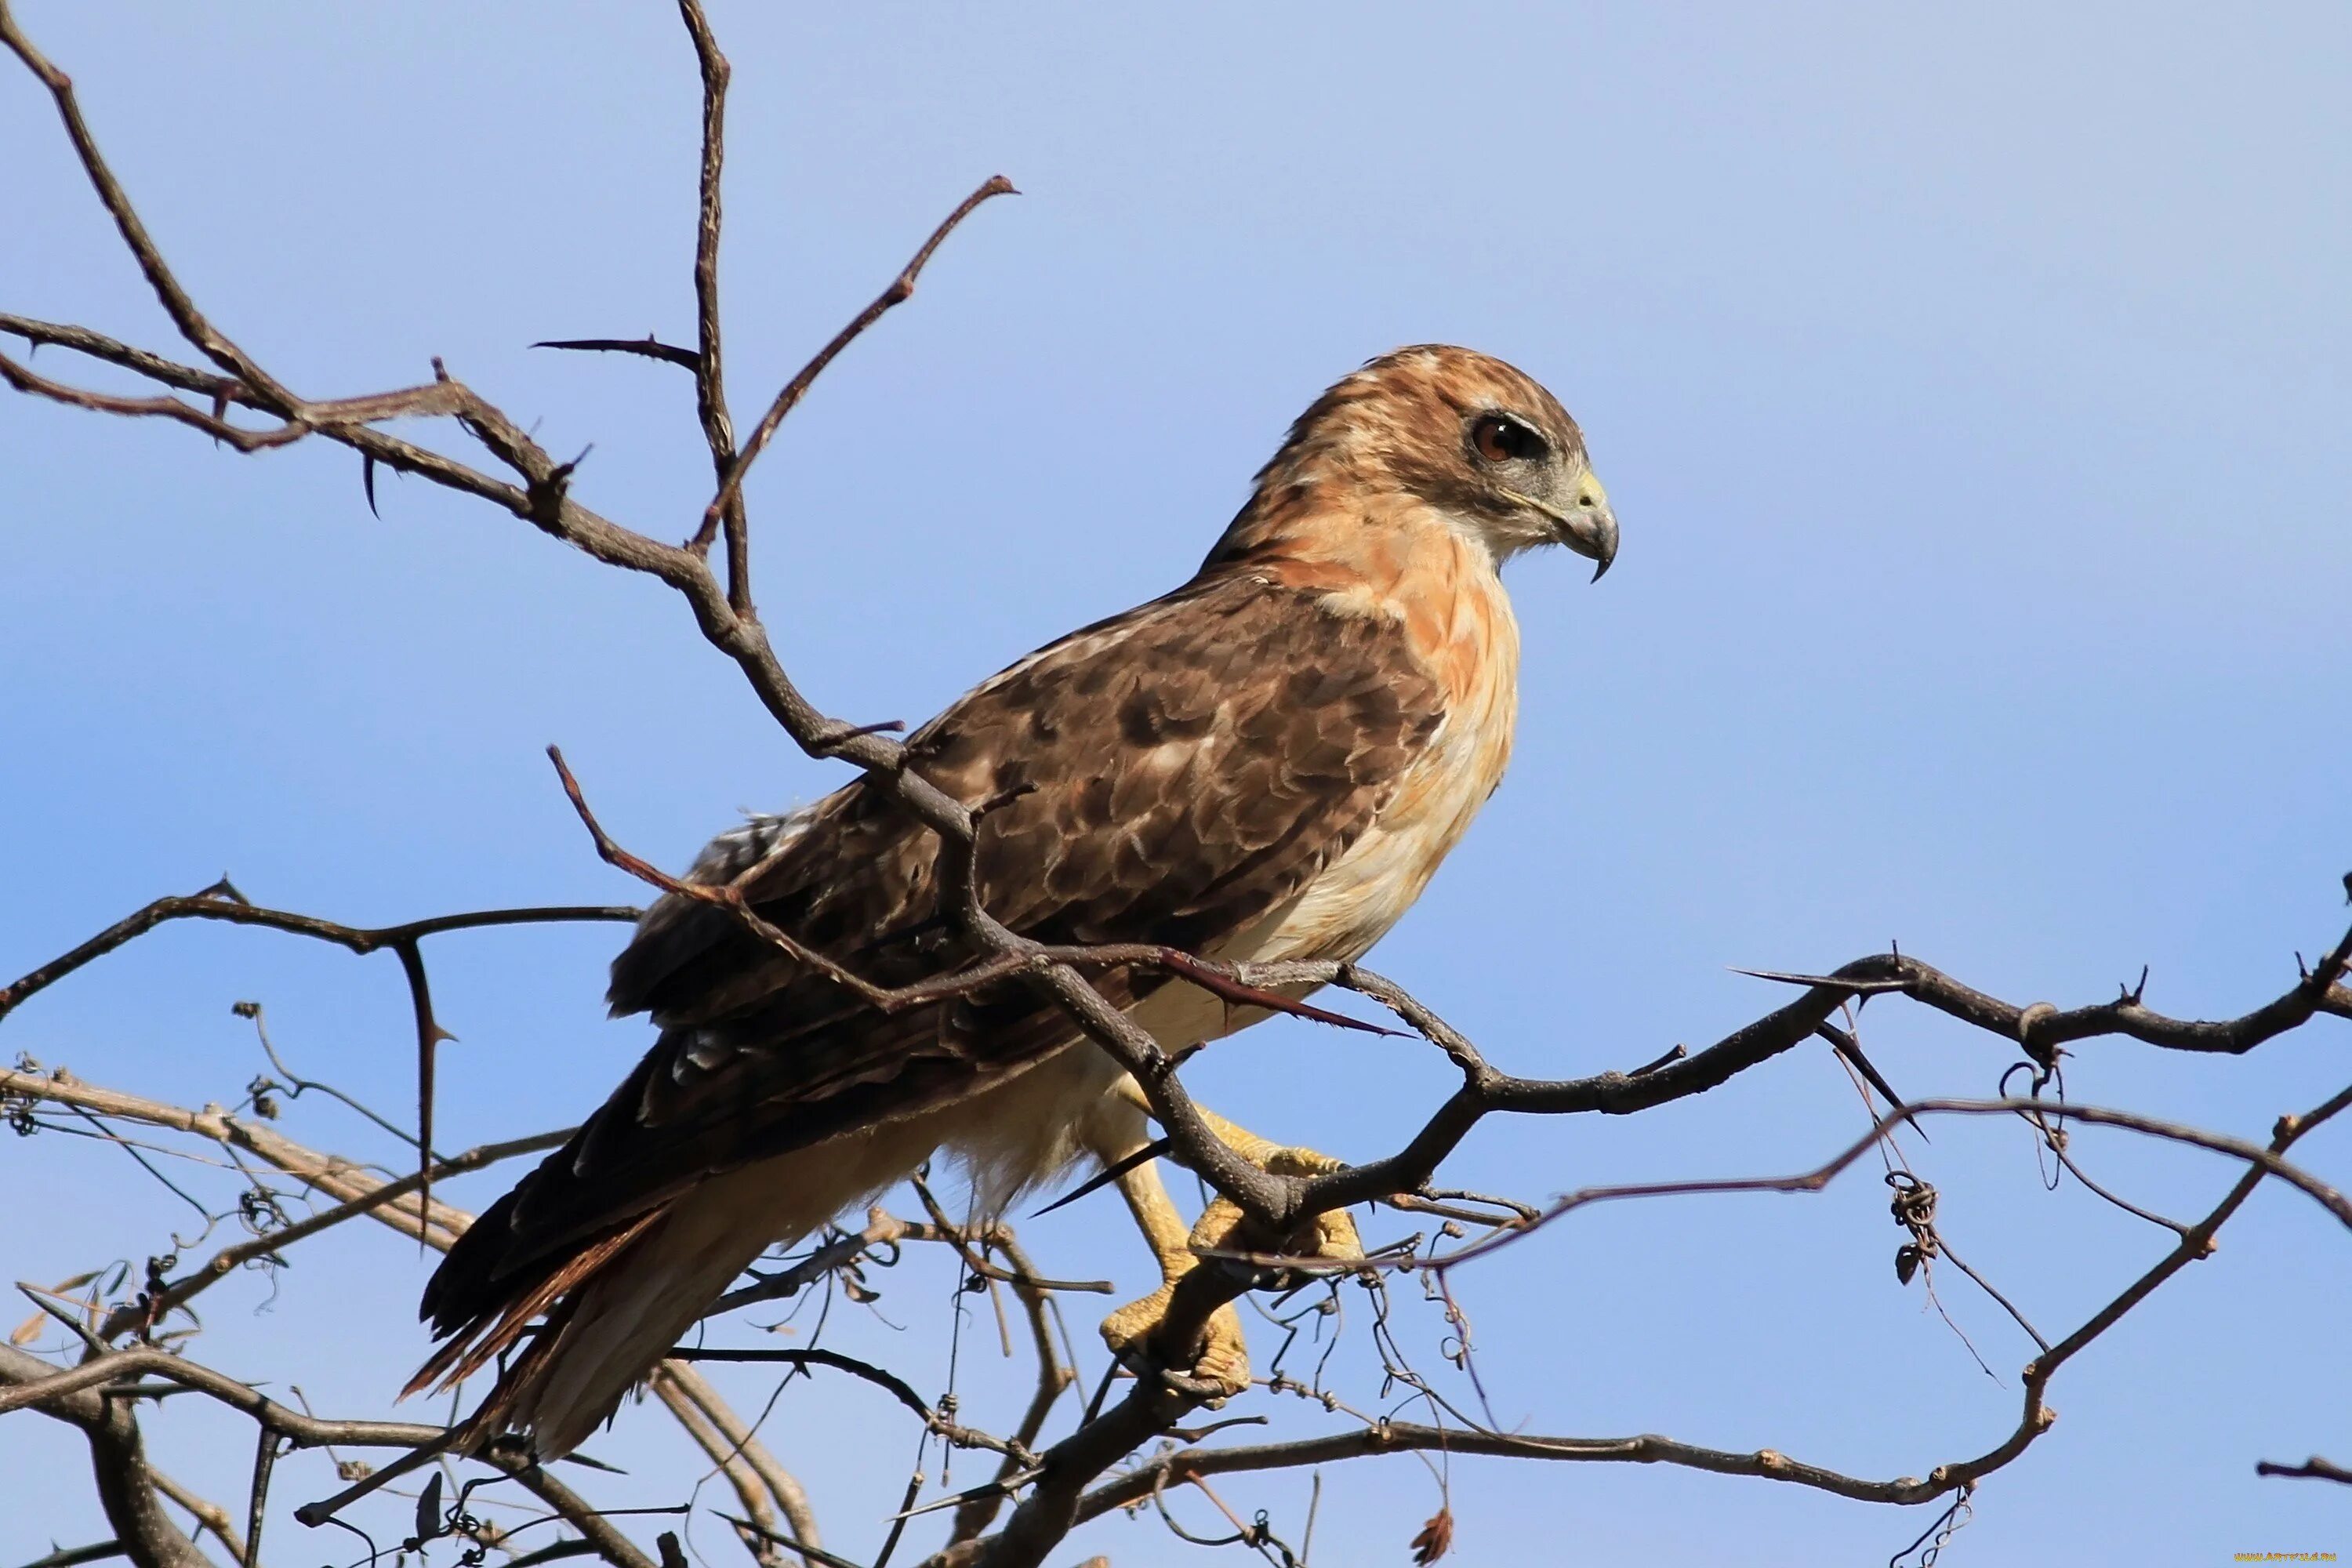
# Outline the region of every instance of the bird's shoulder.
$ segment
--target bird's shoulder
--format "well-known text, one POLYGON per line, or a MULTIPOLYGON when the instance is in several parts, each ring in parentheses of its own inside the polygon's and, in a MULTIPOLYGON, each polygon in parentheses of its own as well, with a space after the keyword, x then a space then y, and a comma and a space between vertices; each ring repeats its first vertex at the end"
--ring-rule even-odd
MULTIPOLYGON (((1236 570, 1196 578, 1173 592, 1060 637, 982 682, 908 738, 907 765, 966 805, 993 804, 982 826, 980 868, 992 913, 1041 940, 1207 941, 1351 842, 1445 720, 1446 689, 1393 620, 1353 613, 1321 593, 1236 570)), ((862 779, 794 814, 754 820, 714 841, 696 861, 694 880, 734 883, 766 918, 846 962, 871 963, 877 935, 923 926, 935 905, 937 841, 883 790, 862 779)), ((611 1000, 615 1012, 650 1010, 658 1017, 716 1016, 772 994, 792 967, 722 910, 671 895, 657 902, 614 967, 611 1000)))

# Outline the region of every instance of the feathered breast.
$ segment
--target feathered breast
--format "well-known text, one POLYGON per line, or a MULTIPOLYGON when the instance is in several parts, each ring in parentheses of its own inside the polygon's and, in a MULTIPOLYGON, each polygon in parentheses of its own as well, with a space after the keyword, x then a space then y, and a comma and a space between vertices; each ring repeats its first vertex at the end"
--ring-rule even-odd
POLYGON ((1360 957, 1412 905, 1505 775, 1515 734, 1519 642, 1516 619, 1491 556, 1478 542, 1425 517, 1410 531, 1366 528, 1322 559, 1296 558, 1276 570, 1276 579, 1325 587, 1324 604, 1348 614, 1389 619, 1400 627, 1413 662, 1432 677, 1444 695, 1444 719, 1405 770, 1369 830, 1319 876, 1252 956, 1271 960, 1360 957))

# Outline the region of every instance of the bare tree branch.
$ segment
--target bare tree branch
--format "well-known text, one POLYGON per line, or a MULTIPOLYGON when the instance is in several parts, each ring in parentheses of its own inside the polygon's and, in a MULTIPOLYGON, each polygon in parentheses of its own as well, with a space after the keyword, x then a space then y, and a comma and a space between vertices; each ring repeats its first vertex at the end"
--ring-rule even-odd
POLYGON ((890 1393, 932 1432, 957 1447, 983 1448, 1029 1462, 1033 1457, 1009 1441, 948 1419, 898 1375, 864 1360, 824 1349, 749 1349, 677 1346, 668 1353, 677 1362, 777 1364, 793 1367, 824 1367, 843 1372, 890 1393))
MULTIPOLYGON (((985 909, 974 872, 978 825, 992 805, 952 798, 913 770, 885 728, 831 720, 804 696, 778 660, 753 606, 744 481, 752 465, 832 360, 911 292, 938 247, 982 203, 1013 189, 1000 175, 980 185, 937 226, 896 279, 785 384, 739 451, 725 396, 718 270, 729 66, 698 0, 678 0, 702 85, 693 351, 648 338, 551 340, 546 346, 632 353, 690 368, 716 490, 682 545, 608 521, 572 498, 579 458, 559 462, 514 419, 435 363, 430 383, 337 400, 299 398, 209 321, 179 282, 100 154, 67 77, 34 48, 0 0, 0 38, 47 89, 86 177, 159 301, 209 371, 77 327, 0 314, 0 331, 86 355, 163 390, 141 396, 75 386, 0 355, 0 377, 19 392, 95 412, 179 422, 250 454, 318 437, 359 453, 371 508, 378 463, 488 501, 603 563, 655 577, 682 595, 704 639, 733 661, 775 721, 811 758, 845 761, 937 837, 941 921, 976 956, 962 969, 912 986, 878 987, 759 916, 739 889, 671 879, 608 837, 557 755, 562 784, 605 860, 666 891, 722 907, 748 930, 884 1013, 932 1005, 1008 982, 1035 992, 1139 1083, 1173 1155, 1243 1214, 1230 1238, 1175 1285, 1163 1333, 1172 1345, 1196 1338, 1211 1314, 1253 1289, 1284 1288, 1331 1266, 1294 1254, 1317 1215, 1382 1201, 1490 1233, 1448 1252, 1422 1253, 1418 1237, 1348 1268, 1418 1268, 1444 1292, 1444 1272, 1591 1202, 1681 1193, 1817 1189, 1862 1157, 1895 1118, 2025 1113, 2068 1170, 2064 1119, 2204 1147, 2246 1163, 2237 1185, 2203 1221, 2182 1226, 2092 1189, 2176 1234, 2172 1251, 2029 1368, 2020 1424, 1993 1449, 1919 1477, 1872 1481, 1799 1463, 1769 1449, 1741 1455, 1659 1437, 1547 1438, 1389 1422, 1295 1442, 1213 1448, 1182 1423, 1219 1390, 1147 1368, 1118 1402, 1087 1410, 1042 1452, 1037 1447, 1075 1374, 1053 1346, 1050 1291, 1108 1286, 1045 1279, 1001 1227, 956 1226, 933 1202, 928 1226, 874 1212, 865 1233, 831 1239, 802 1263, 723 1296, 714 1312, 792 1295, 819 1279, 879 1264, 871 1249, 918 1239, 953 1246, 970 1275, 1013 1289, 1028 1316, 1039 1381, 1012 1438, 964 1426, 890 1369, 830 1351, 698 1351, 679 1355, 841 1369, 887 1390, 947 1443, 990 1448, 1003 1459, 988 1485, 918 1506, 919 1465, 883 1555, 910 1518, 953 1507, 953 1530, 935 1564, 1034 1565, 1083 1521, 1189 1484, 1225 1511, 1241 1543, 1272 1541, 1206 1489, 1204 1477, 1402 1450, 1657 1463, 1790 1481, 1863 1500, 1912 1504, 1961 1491, 2019 1456, 2054 1418, 2042 1397, 2054 1372, 2212 1243, 2213 1234, 2267 1175, 2289 1183, 2352 1226, 2352 1203, 2282 1156, 2294 1140, 2352 1104, 2352 1089, 2278 1127, 2268 1147, 2125 1111, 2011 1099, 1900 1102, 1831 1015, 1872 995, 1900 994, 2004 1040, 2049 1078, 2067 1044, 2117 1034, 2159 1048, 2240 1054, 2323 1015, 2352 1018, 2352 931, 2282 995, 2231 1021, 2174 1020, 2145 1006, 2146 976, 2110 1003, 2070 1009, 2006 1003, 1896 952, 1860 959, 1828 975, 1767 974, 1805 989, 1798 998, 1695 1054, 1677 1047, 1633 1071, 1554 1081, 1513 1077, 1394 983, 1350 964, 1225 965, 1159 946, 1054 947, 1024 939, 985 909), (1189 1100, 1173 1060, 1087 978, 1121 967, 1178 977, 1234 1005, 1394 1033, 1299 999, 1318 985, 1355 991, 1387 1009, 1454 1063, 1462 1084, 1394 1153, 1316 1176, 1271 1174, 1240 1155, 1189 1100), (1893 1104, 1866 1137, 1817 1170, 1790 1177, 1589 1187, 1544 1210, 1430 1189, 1438 1166, 1486 1114, 1630 1114, 1709 1091, 1818 1036, 1893 1104), (401 416, 450 417, 490 455, 487 470, 372 427, 401 416), (1148 1443, 1171 1436, 1188 1444, 1108 1483, 1101 1478, 1148 1443), (708 555, 724 535, 724 585, 708 555), (1003 1530, 982 1536, 1011 1500, 1003 1530)), ((540 921, 635 919, 621 907, 498 910, 366 930, 251 906, 226 881, 189 898, 161 900, 3 989, 0 1013, 160 923, 187 917, 259 925, 400 957, 417 1026, 418 1172, 389 1183, 216 1107, 189 1110, 23 1068, 0 1070, 0 1099, 13 1114, 41 1102, 208 1139, 235 1158, 248 1152, 338 1201, 321 1213, 226 1247, 175 1281, 155 1263, 141 1300, 66 1320, 89 1353, 65 1369, 11 1348, 0 1356, 0 1412, 32 1407, 85 1431, 118 1549, 145 1568, 194 1568, 202 1554, 164 1515, 130 1413, 135 1398, 182 1388, 245 1414, 259 1429, 245 1542, 215 1504, 188 1503, 238 1556, 255 1555, 279 1445, 397 1448, 404 1458, 296 1514, 312 1523, 447 1449, 455 1433, 436 1426, 320 1420, 158 1344, 103 1348, 133 1330, 145 1335, 218 1278, 361 1215, 444 1248, 472 1217, 431 1199, 434 1180, 551 1142, 520 1139, 436 1162, 432 1150, 436 1021, 420 942, 440 931, 540 921)), ((801 1487, 691 1366, 667 1363, 656 1391, 737 1493, 742 1538, 765 1563, 777 1544, 833 1565, 801 1487)), ((616 1568, 654 1568, 616 1526, 509 1445, 476 1458, 525 1485, 616 1568)), ((1448 1411, 1386 1340, 1382 1365, 1448 1411)), ((420 1515, 417 1543, 477 1527, 420 1515)), ((2318 1458, 2262 1473, 2346 1478, 2318 1458)), ((684 1568, 677 1537, 662 1536, 661 1568, 684 1568)), ((518 1560, 541 1563, 572 1550, 564 1542, 518 1560)), ((1466 1338, 1467 1321, 1446 1294, 1447 1319, 1466 1338)), ((1435 1521, 1418 1549, 1443 1549, 1435 1521)))
POLYGON ((509 925, 637 920, 642 911, 625 906, 556 906, 471 911, 429 918, 387 928, 356 928, 309 916, 255 907, 225 878, 193 896, 162 898, 0 990, 0 1019, 22 1002, 79 967, 170 921, 193 918, 268 928, 331 942, 362 956, 386 948, 398 957, 412 1000, 418 1064, 418 1108, 419 1188, 429 1201, 432 1174, 434 1067, 438 1043, 451 1037, 435 1016, 420 944, 424 938, 439 933, 509 925))
POLYGON ((38 52, 18 26, 6 0, 0 0, 0 39, 47 88, 85 172, 155 295, 183 336, 215 363, 251 389, 274 413, 289 414, 294 400, 238 347, 211 325, 175 279, 105 161, 80 112, 70 79, 38 52))
POLYGON ((253 1568, 257 1561, 251 1556, 247 1541, 236 1530, 226 1509, 198 1495, 163 1473, 151 1470, 157 1491, 194 1517, 203 1531, 212 1534, 235 1562, 253 1568))
MULTIPOLYGON (((664 1363, 660 1373, 667 1384, 691 1405, 722 1444, 728 1463, 739 1463, 763 1488, 798 1542, 821 1548, 823 1540, 813 1506, 802 1484, 780 1462, 710 1384, 692 1365, 673 1362, 664 1363)), ((743 1497, 748 1510, 753 1499, 743 1497)))
MULTIPOLYGON (((211 1108, 194 1110, 84 1083, 60 1068, 47 1074, 0 1067, 0 1097, 77 1106, 102 1117, 123 1119, 187 1133, 249 1153, 344 1203, 372 1195, 390 1184, 347 1161, 313 1151, 281 1135, 265 1122, 244 1119, 211 1108)), ((411 1237, 445 1247, 470 1217, 435 1201, 403 1202, 395 1199, 364 1209, 365 1215, 411 1237)))
MULTIPOLYGON (((290 1245, 358 1216, 369 1215, 425 1185, 421 1172, 390 1182, 290 1226, 222 1248, 198 1268, 157 1293, 111 1313, 98 1331, 98 1338, 108 1341, 143 1324, 152 1325, 241 1266, 259 1258, 278 1257, 290 1245)), ((561 1129, 530 1137, 477 1147, 436 1163, 429 1173, 436 1180, 477 1170, 509 1158, 559 1147, 570 1138, 572 1129, 561 1129)))
MULTIPOLYGON (((428 387, 330 406, 305 405, 271 381, 204 321, 171 275, 97 152, 72 103, 69 82, 37 55, 0 5, 0 35, 52 89, 90 178, 183 333, 242 383, 258 407, 360 451, 366 458, 487 500, 610 565, 656 576, 684 595, 706 639, 736 662, 777 721, 812 757, 837 757, 859 766, 940 837, 943 888, 955 922, 990 957, 1025 952, 1030 946, 982 909, 968 869, 975 840, 973 812, 899 763, 902 748, 870 730, 824 719, 784 672, 755 616, 731 605, 708 567, 703 552, 751 463, 824 367, 876 320, 911 295, 917 276, 949 234, 982 202, 1013 189, 1000 175, 986 182, 941 223, 894 281, 782 390, 708 508, 695 540, 674 547, 609 521, 579 505, 569 494, 572 465, 557 463, 507 416, 436 364, 436 381, 428 387), (365 420, 396 414, 450 414, 524 483, 519 487, 366 427, 365 420)), ((1227 1147, 1199 1116, 1158 1046, 1066 964, 1050 963, 1022 978, 1070 1016, 1076 1026, 1139 1079, 1162 1121, 1183 1138, 1196 1168, 1253 1216, 1292 1215, 1295 1178, 1268 1176, 1227 1147)), ((420 1045, 420 1078, 429 1078, 431 1040, 420 1045)))
POLYGON ((202 394, 208 399, 250 408, 262 406, 242 382, 191 367, 79 326, 53 323, 0 311, 0 331, 25 338, 29 346, 59 346, 137 373, 141 376, 179 390, 202 394))
POLYGON ((988 1528, 999 1512, 1005 1491, 1024 1468, 1018 1455, 1034 1447, 1055 1405, 1077 1379, 1076 1370, 1065 1364, 1054 1345, 1050 1295, 1034 1282, 1035 1269, 1010 1236, 999 1236, 992 1244, 1010 1260, 1018 1278, 1011 1286, 1023 1304, 1039 1375, 1036 1389, 1013 1436, 1013 1452, 1006 1453, 993 1479, 998 1489, 968 1501, 958 1509, 951 1522, 950 1546, 977 1538, 988 1528))
POLYGON ((737 1531, 760 1568, 774 1568, 784 1561, 775 1549, 776 1518, 760 1480, 742 1454, 721 1435, 677 1380, 677 1372, 692 1370, 674 1363, 663 1363, 648 1380, 647 1387, 669 1410, 691 1440, 701 1449, 734 1491, 752 1530, 737 1531))
MULTIPOLYGON (((1889 1128, 1913 1116, 1976 1116, 2041 1112, 2056 1116, 2059 1110, 2041 1100, 2003 1099, 1991 1100, 1924 1100, 1899 1106, 1874 1120, 1869 1131, 1824 1164, 1798 1174, 1779 1177, 1702 1179, 1586 1187, 1555 1201, 1529 1224, 1502 1230, 1437 1258, 1405 1266, 1449 1268, 1511 1245, 1576 1209, 1598 1203, 1661 1196, 1742 1192, 1817 1192, 1872 1149, 1889 1128)), ((2352 1228, 2352 1199, 2280 1157, 2277 1151, 2227 1135, 2126 1111, 2085 1104, 2068 1104, 2062 1116, 2085 1124, 2115 1127, 2229 1155, 2253 1166, 2255 1173, 2273 1175, 2308 1195, 2348 1228, 2352 1228)), ((2310 1115, 2324 1121, 2352 1101, 2352 1088, 2310 1115)), ((1317 1259, 1281 1260, 1286 1267, 1316 1268, 1317 1259)))
MULTIPOLYGON (((919 276, 948 236, 982 204, 995 196, 1016 194, 1010 181, 999 174, 982 183, 942 221, 881 294, 837 333, 777 395, 708 506, 692 544, 705 550, 723 513, 740 493, 744 478, 772 436, 831 362, 885 313, 912 296, 919 276)), ((716 241, 716 171, 712 168, 707 187, 705 229, 714 248, 716 241)), ((733 605, 738 615, 749 615, 748 594, 738 591, 742 602, 733 605)))
MULTIPOLYGON (((43 1403, 44 1413, 80 1429, 89 1444, 100 1502, 121 1550, 136 1568, 213 1568, 204 1552, 166 1514, 130 1402, 106 1399, 92 1390, 83 1391, 43 1403)), ((0 1398, 14 1391, 5 1385, 49 1375, 55 1369, 14 1346, 0 1345, 0 1398)))
POLYGON ((2317 1479, 2352 1485, 2352 1470, 2315 1455, 2302 1464, 2290 1466, 2271 1461, 2260 1461, 2256 1467, 2258 1475, 2268 1477, 2317 1479))
MULTIPOLYGON (((715 479, 724 487, 737 463, 734 431, 725 398, 718 265, 721 232, 725 97, 732 72, 698 0, 679 0, 679 10, 696 54, 703 100, 696 256, 694 269, 698 350, 694 357, 698 411, 713 464, 715 479)), ((729 605, 739 617, 755 614, 751 593, 748 519, 739 484, 720 510, 728 546, 729 605)), ((698 530, 696 538, 708 549, 707 532, 698 530)))
POLYGON ((107 1541, 77 1548, 58 1549, 24 1564, 22 1568, 79 1568, 83 1564, 125 1555, 127 1551, 119 1541, 107 1541))

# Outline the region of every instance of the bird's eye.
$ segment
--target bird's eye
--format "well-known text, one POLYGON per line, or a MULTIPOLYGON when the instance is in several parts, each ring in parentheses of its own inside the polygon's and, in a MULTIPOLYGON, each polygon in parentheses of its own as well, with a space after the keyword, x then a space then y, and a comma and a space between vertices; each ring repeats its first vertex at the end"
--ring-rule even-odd
POLYGON ((1527 425, 1505 416, 1486 415, 1478 418, 1472 426, 1471 437, 1474 447, 1481 457, 1491 462, 1540 458, 1547 450, 1542 437, 1527 425))

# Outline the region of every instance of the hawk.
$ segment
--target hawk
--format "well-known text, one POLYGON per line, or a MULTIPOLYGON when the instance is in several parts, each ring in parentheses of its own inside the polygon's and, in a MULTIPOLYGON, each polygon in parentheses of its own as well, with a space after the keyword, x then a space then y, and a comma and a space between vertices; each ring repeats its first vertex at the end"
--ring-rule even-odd
MULTIPOLYGON (((1619 531, 1574 422, 1545 387, 1505 363, 1456 346, 1413 346, 1377 358, 1330 388, 1300 416, 1196 574, 1169 594, 1051 643, 975 688, 907 740, 906 764, 965 804, 1000 803, 981 818, 976 864, 984 907, 1015 932, 1047 944, 1150 942, 1223 961, 1354 960, 1408 910, 1500 780, 1513 743, 1519 639, 1498 568, 1523 550, 1559 543, 1609 568, 1619 531)), ((410 1386, 454 1383, 516 1348, 473 1425, 478 1440, 511 1427, 550 1459, 578 1445, 763 1250, 806 1237, 945 1152, 970 1170, 977 1211, 993 1212, 1089 1158, 1113 1169, 1168 1282, 1103 1325, 1115 1351, 1180 1365, 1231 1392, 1248 1385, 1246 1355, 1230 1307, 1190 1346, 1159 1346, 1152 1329, 1195 1254, 1151 1163, 1140 1090, 1054 1006, 1017 983, 924 1008, 884 1015, 709 904, 670 894, 653 905, 611 970, 613 1012, 650 1014, 660 1037, 597 1112, 457 1239, 425 1288, 420 1314, 446 1342, 410 1386)), ((978 954, 938 917, 938 837, 863 777, 799 812, 753 819, 705 848, 688 878, 738 888, 751 909, 807 947, 890 987, 952 973, 978 954)), ((1193 1047, 1267 1016, 1167 975, 1113 970, 1094 983, 1171 1052, 1193 1047)), ((1337 1163, 1219 1124, 1242 1153, 1269 1169, 1330 1170, 1337 1163)), ((1339 1215, 1322 1222, 1326 1249, 1348 1257, 1353 1228, 1339 1215)))

